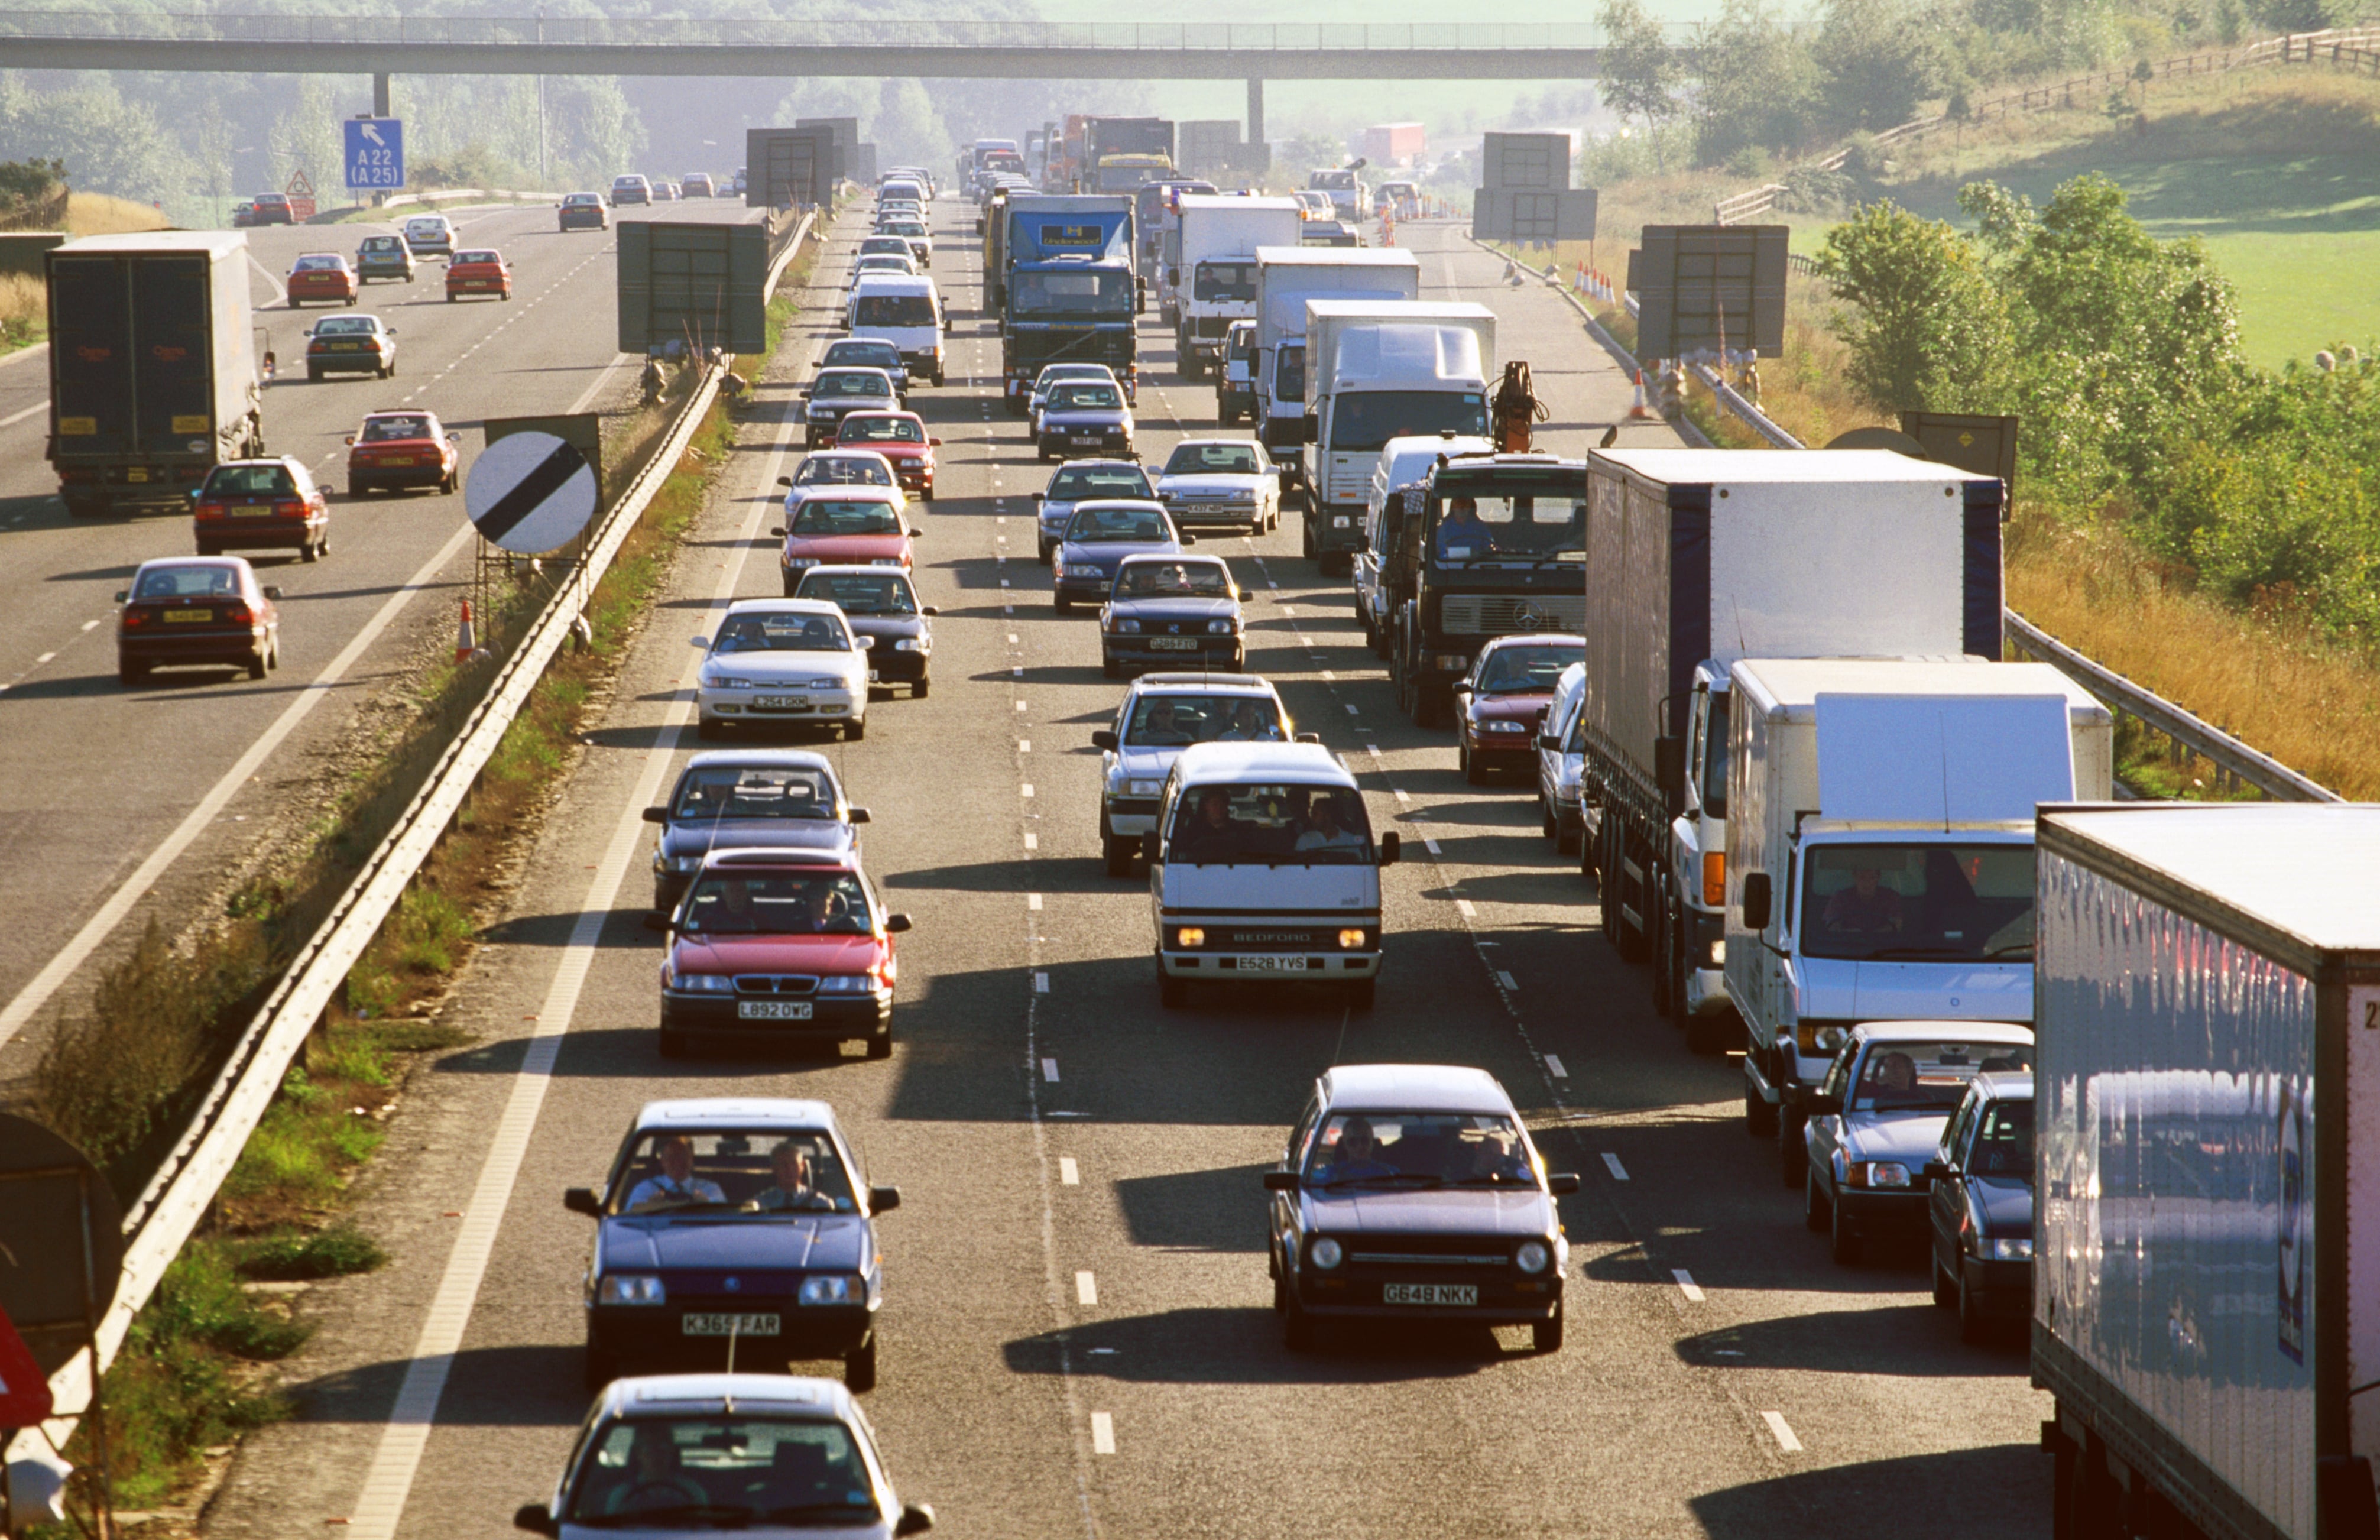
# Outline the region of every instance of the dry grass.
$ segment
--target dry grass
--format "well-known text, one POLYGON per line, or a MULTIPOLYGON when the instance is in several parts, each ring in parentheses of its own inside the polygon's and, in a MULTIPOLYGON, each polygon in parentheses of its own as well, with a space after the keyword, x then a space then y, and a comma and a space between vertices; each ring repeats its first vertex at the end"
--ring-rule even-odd
POLYGON ((46 331, 46 285, 41 278, 25 273, 0 273, 0 353, 39 339, 46 331))
POLYGON ((68 233, 86 236, 169 229, 171 224, 160 211, 149 205, 104 195, 77 191, 71 194, 66 224, 68 233))

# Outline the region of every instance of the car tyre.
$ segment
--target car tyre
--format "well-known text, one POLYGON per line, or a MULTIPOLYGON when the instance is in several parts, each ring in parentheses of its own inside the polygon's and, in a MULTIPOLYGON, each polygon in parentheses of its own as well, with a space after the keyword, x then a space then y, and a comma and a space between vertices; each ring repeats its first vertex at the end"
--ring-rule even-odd
POLYGON ((320 383, 324 376, 322 370, 310 366, 307 371, 309 382, 320 383))
POLYGON ((889 1027, 881 1032, 871 1036, 867 1041, 866 1057, 872 1061, 887 1061, 892 1054, 892 1035, 889 1027))
POLYGON ((912 685, 911 696, 912 699, 923 699, 929 697, 930 686, 929 677, 922 676, 912 685))
POLYGON ((1961 1340, 1970 1344, 1981 1343, 1989 1335, 1992 1323, 1983 1312, 1969 1285, 1963 1266, 1955 1286, 1954 1304, 1961 1340))
POLYGON ((1564 1330, 1564 1316, 1563 1306, 1558 1303, 1555 1314, 1548 1319, 1531 1322, 1532 1348, 1535 1352, 1541 1355, 1557 1352, 1562 1348, 1564 1330))
POLYGON ((842 734, 844 741, 853 742, 864 740, 867 731, 867 725, 863 715, 846 721, 844 725, 842 734))
POLYGON ((459 471, 445 476, 437 486, 442 494, 451 495, 458 490, 459 471))
POLYGON ((1778 1110, 1777 1127, 1780 1185, 1790 1190, 1800 1183, 1809 1168, 1808 1154, 1803 1138, 1804 1118, 1788 1111, 1781 1107, 1778 1110))
POLYGON ((266 677, 270 667, 270 655, 268 649, 261 648, 250 655, 246 665, 249 677, 252 680, 261 680, 266 677))
POLYGON ((845 1356, 844 1376, 847 1390, 856 1395, 872 1391, 878 1383, 878 1338, 872 1328, 860 1347, 845 1356))
POLYGON ((219 551, 212 542, 199 541, 196 545, 196 554, 201 557, 212 557, 219 554, 219 551))
POLYGON ((712 719, 698 718, 697 737, 707 741, 720 738, 722 731, 722 724, 712 719))
POLYGON ((1115 660, 1103 658, 1101 664, 1103 677, 1111 680, 1119 678, 1121 674, 1121 666, 1115 660))
POLYGON ((1474 786, 1485 786, 1488 780, 1488 768, 1469 750, 1466 734, 1458 727, 1458 762, 1467 784, 1474 786))
POLYGON ((1130 877, 1136 850, 1136 842, 1111 836, 1103 836, 1106 874, 1111 878, 1126 879, 1130 877))
POLYGON ((590 1342, 586 1348, 583 1365, 584 1388, 589 1394, 599 1393, 614 1379, 618 1377, 618 1364, 614 1355, 601 1351, 590 1342))
POLYGON ((1288 1288, 1281 1316, 1283 1345, 1288 1351, 1293 1352, 1310 1352, 1316 1347, 1316 1323, 1296 1298, 1293 1288, 1288 1288))
POLYGON ((1828 1229, 1829 1218, 1827 1202, 1818 1194, 1815 1170, 1806 1171, 1803 1186, 1804 1207, 1803 1219, 1806 1230, 1815 1233, 1825 1232, 1828 1229))
POLYGON ((1830 1202, 1828 1206, 1829 1226, 1829 1256, 1836 1264, 1846 1267, 1857 1265, 1862 1254, 1862 1237, 1848 1222, 1840 1202, 1830 1202))
POLYGON ((1929 1266, 1932 1282, 1932 1302, 1938 1308, 1954 1308, 1960 1302, 1960 1286, 1942 1268, 1938 1256, 1933 1255, 1931 1243, 1929 1240, 1929 1266))
POLYGON ((1044 542, 1038 542, 1038 563, 1046 568, 1051 564, 1054 548, 1044 542))
POLYGON ((302 562, 310 564, 319 561, 322 552, 322 543, 314 540, 309 540, 301 545, 300 557, 302 562))
POLYGON ((149 675, 150 668, 148 664, 126 661, 119 662, 118 675, 120 684, 127 686, 136 686, 145 682, 149 675))
POLYGON ((1071 612, 1072 601, 1062 593, 1053 591, 1052 605, 1055 613, 1064 615, 1071 612))

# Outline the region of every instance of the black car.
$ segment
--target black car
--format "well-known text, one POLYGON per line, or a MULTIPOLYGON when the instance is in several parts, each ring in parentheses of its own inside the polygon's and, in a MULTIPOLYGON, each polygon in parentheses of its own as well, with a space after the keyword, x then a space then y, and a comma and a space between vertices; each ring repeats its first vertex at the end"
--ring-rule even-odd
POLYGON ((1271 1200, 1268 1246, 1275 1310, 1293 1352, 1313 1347, 1318 1321, 1333 1318, 1530 1325, 1535 1351, 1551 1353, 1561 1347, 1567 1247, 1555 1198, 1578 1190, 1575 1173, 1548 1175, 1507 1093, 1486 1071, 1456 1065, 1339 1065, 1318 1080, 1278 1166, 1263 1177, 1271 1200))
POLYGON ((868 565, 823 565, 807 569, 789 588, 789 597, 828 600, 839 606, 856 635, 875 638, 868 653, 870 684, 906 685, 914 699, 928 697, 930 688, 931 618, 939 613, 938 607, 919 604, 911 574, 897 567, 868 565))
POLYGON ((905 406, 909 379, 897 346, 885 339, 870 337, 845 337, 832 341, 820 359, 819 368, 855 367, 881 369, 892 378, 902 404, 905 406))
POLYGON ((1130 670, 1149 667, 1203 667, 1221 672, 1241 673, 1245 660, 1240 595, 1227 564, 1219 557, 1153 554, 1125 557, 1119 565, 1100 616, 1102 669, 1112 679, 1130 670))
POLYGON ((830 1106, 819 1101, 740 1097, 650 1102, 643 1107, 620 1147, 605 1187, 569 1189, 565 1207, 600 1220, 584 1287, 587 1330, 586 1378, 590 1390, 631 1372, 725 1368, 783 1374, 791 1361, 839 1357, 851 1390, 872 1389, 877 1371, 876 1319, 883 1299, 881 1258, 870 1220, 898 1206, 898 1188, 870 1186, 830 1106))
POLYGON ((1957 1311, 1961 1338, 1975 1341, 1996 1317, 2020 1317, 2030 1312, 2034 1243, 2034 1084, 2030 1072, 1978 1073, 1947 1127, 1935 1160, 1925 1169, 1930 1182, 1931 1268, 1935 1304, 1957 1311))
POLYGON ((578 228, 601 230, 608 228, 609 217, 602 195, 591 192, 575 192, 565 196, 557 210, 558 230, 565 232, 578 228))
POLYGON ((664 916, 674 910, 706 855, 717 849, 763 849, 857 853, 860 842, 856 827, 870 821, 868 808, 850 806, 828 758, 808 750, 755 748, 702 752, 689 758, 667 801, 644 812, 645 820, 662 826, 653 858, 654 912, 664 916))

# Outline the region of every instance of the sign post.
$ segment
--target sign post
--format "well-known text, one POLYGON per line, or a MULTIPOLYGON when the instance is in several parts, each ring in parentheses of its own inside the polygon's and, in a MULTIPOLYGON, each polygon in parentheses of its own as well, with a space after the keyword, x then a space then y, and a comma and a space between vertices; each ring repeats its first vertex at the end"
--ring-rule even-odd
POLYGON ((392 117, 363 116, 345 120, 343 163, 346 188, 356 192, 391 191, 403 187, 406 180, 403 120, 392 117))

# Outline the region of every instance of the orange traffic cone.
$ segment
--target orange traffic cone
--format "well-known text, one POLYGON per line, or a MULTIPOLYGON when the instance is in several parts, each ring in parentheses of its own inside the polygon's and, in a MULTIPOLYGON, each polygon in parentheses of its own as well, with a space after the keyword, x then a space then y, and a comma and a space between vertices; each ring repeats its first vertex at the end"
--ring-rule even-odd
MULTIPOLYGON (((459 664, 470 661, 477 650, 470 600, 465 599, 462 602, 460 623, 455 650, 455 661, 459 664)), ((1639 394, 1641 400, 1641 383, 1639 394)))
POLYGON ((1641 368, 1635 372, 1633 400, 1628 414, 1629 420, 1655 420, 1655 415, 1647 405, 1641 368))

